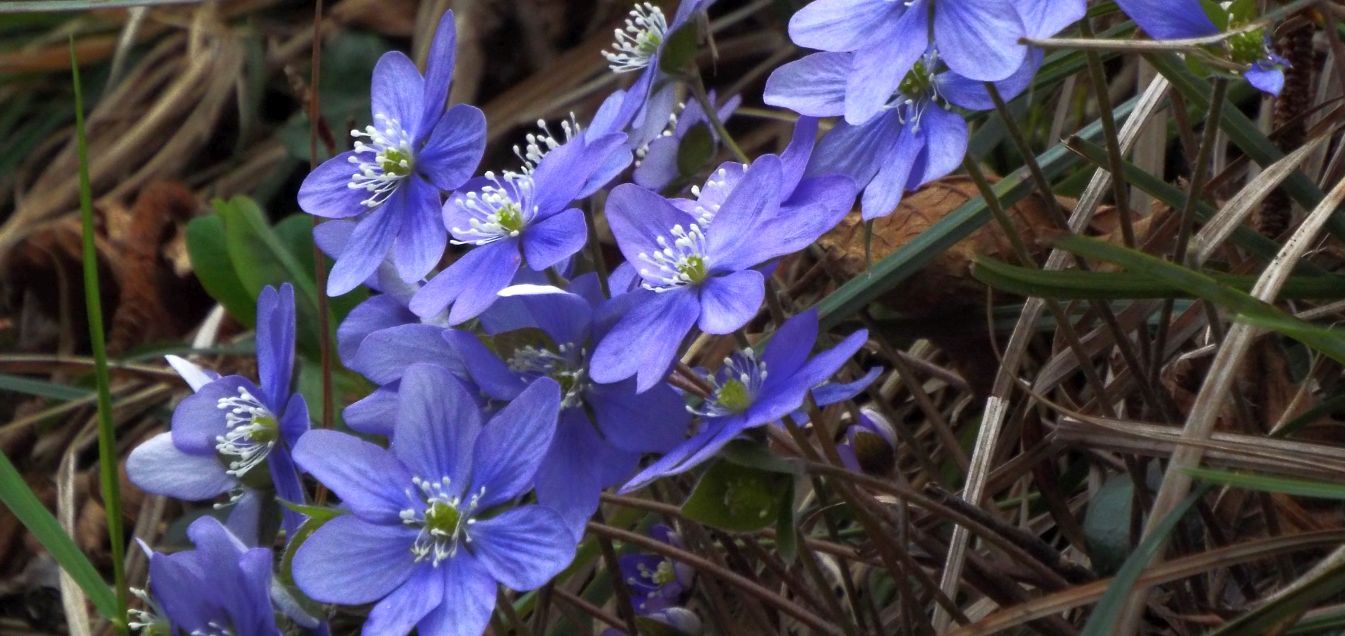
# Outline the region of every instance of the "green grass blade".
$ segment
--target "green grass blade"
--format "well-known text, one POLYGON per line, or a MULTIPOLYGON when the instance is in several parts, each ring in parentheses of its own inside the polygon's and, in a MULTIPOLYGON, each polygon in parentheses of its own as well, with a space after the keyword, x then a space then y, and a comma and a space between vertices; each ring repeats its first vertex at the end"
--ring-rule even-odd
MULTIPOLYGON (((1072 270, 1046 271, 1014 265, 986 257, 977 257, 972 274, 979 280, 997 289, 1025 296, 1070 300, 1081 299, 1122 300, 1191 297, 1183 289, 1135 272, 1109 272, 1072 270)), ((1333 275, 1301 275, 1288 278, 1280 296, 1286 299, 1337 299, 1345 297, 1345 276, 1333 275)), ((1257 277, 1249 275, 1232 275, 1220 272, 1202 272, 1221 284, 1243 292, 1249 291, 1255 283, 1257 277)))
POLYGON ((1125 561, 1105 593, 1099 600, 1080 636, 1106 636, 1112 633, 1113 626, 1117 624, 1130 594, 1145 568, 1167 542, 1168 537, 1194 505, 1211 487, 1203 485, 1190 495, 1160 521, 1150 534, 1125 561))
POLYGON ((1184 471, 1198 479, 1216 484, 1244 489, 1331 500, 1345 500, 1345 484, 1307 480, 1252 473, 1235 472, 1213 469, 1193 468, 1184 471))
POLYGON ((117 598, 87 557, 64 531, 55 517, 45 508, 7 456, 0 451, 0 501, 34 536, 60 566, 83 591, 98 611, 107 618, 114 620, 120 614, 117 598))
POLYGON ((62 385, 9 374, 0 374, 0 391, 5 391, 63 401, 78 399, 88 395, 88 390, 80 388, 62 385))
POLYGON ((1272 305, 1263 302, 1246 293, 1227 286, 1207 275, 1166 261, 1148 254, 1081 236, 1067 236, 1057 240, 1057 246, 1086 258, 1113 262, 1122 265, 1129 271, 1150 276, 1238 314, 1240 320, 1281 333, 1297 340, 1340 362, 1345 363, 1345 339, 1335 330, 1321 328, 1289 315, 1272 305))
POLYGON ((79 184, 83 250, 82 257, 86 308, 92 352, 94 357, 98 399, 98 445, 101 482, 116 593, 115 613, 109 617, 119 633, 127 633, 127 616, 128 592, 124 569, 124 553, 125 545, 118 465, 106 347, 100 293, 100 286, 94 237, 94 225, 87 142, 83 110, 83 98, 74 40, 72 35, 69 41, 76 114, 76 134, 79 163, 79 184))

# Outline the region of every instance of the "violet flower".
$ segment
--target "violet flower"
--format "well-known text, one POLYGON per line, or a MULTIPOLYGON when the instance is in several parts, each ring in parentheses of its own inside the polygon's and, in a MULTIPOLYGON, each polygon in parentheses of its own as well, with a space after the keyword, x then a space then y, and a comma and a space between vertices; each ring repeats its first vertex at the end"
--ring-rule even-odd
MULTIPOLYGON (((1252 20, 1254 15, 1234 14, 1234 8, 1228 3, 1202 2, 1198 0, 1117 0, 1117 5, 1143 30, 1151 37, 1159 40, 1197 38, 1216 35, 1230 28, 1235 28, 1252 20)), ((1254 87, 1263 92, 1278 96, 1284 85, 1284 68, 1290 65, 1288 60, 1274 53, 1270 46, 1269 36, 1263 28, 1233 35, 1221 44, 1231 61, 1245 67, 1243 77, 1254 87)), ((1254 6, 1249 3, 1240 3, 1250 10, 1254 6)))
POLYGON ((485 149, 485 117, 475 106, 459 105, 445 109, 454 63, 455 31, 452 11, 445 13, 438 26, 429 53, 426 76, 422 77, 411 60, 398 51, 383 54, 374 70, 371 92, 373 123, 363 131, 352 131, 356 147, 324 162, 305 179, 298 196, 300 207, 310 214, 330 218, 347 218, 364 214, 330 273, 327 293, 338 296, 358 286, 377 269, 391 249, 397 272, 405 282, 423 278, 442 257, 448 235, 439 218, 440 192, 457 188, 472 175, 485 149))
POLYGON ((694 325, 704 332, 719 335, 731 333, 755 317, 764 297, 764 275, 755 269, 773 259, 804 249, 840 221, 850 208, 854 195, 853 183, 848 177, 832 175, 805 179, 803 174, 812 146, 817 120, 802 118, 789 147, 780 155, 764 155, 748 166, 730 162, 715 172, 702 188, 694 189, 695 199, 668 199, 631 183, 616 187, 607 201, 607 218, 627 263, 622 269, 639 286, 613 300, 606 311, 620 317, 594 350, 590 376, 598 383, 618 382, 635 374, 639 391, 646 391, 666 375, 681 343, 694 325))
MULTIPOLYGON (((631 593, 631 600, 635 610, 642 615, 647 615, 680 605, 686 601, 690 593, 695 573, 694 569, 685 564, 657 554, 641 553, 625 554, 618 558, 619 570, 631 593)), ((667 525, 657 524, 649 529, 650 536, 661 542, 680 548, 684 546, 679 535, 667 525)))
POLYGON ((208 635, 243 634, 262 636, 279 636, 270 596, 272 579, 272 550, 264 548, 250 548, 212 516, 202 516, 189 526, 187 533, 195 549, 169 554, 149 552, 149 595, 138 592, 154 610, 133 610, 129 626, 143 633, 196 634, 208 635))
MULTIPOLYGON (((126 467, 129 479, 144 491, 187 501, 209 500, 227 492, 236 505, 229 522, 239 535, 255 542, 258 515, 263 501, 255 494, 258 489, 272 489, 284 501, 303 503, 304 493, 289 450, 310 425, 305 398, 291 390, 295 335, 294 287, 286 283, 278 290, 269 286, 262 290, 257 303, 256 347, 260 386, 239 375, 220 376, 172 355, 168 359, 196 392, 179 403, 172 416, 171 432, 158 434, 131 451, 126 467)), ((286 531, 292 534, 303 519, 287 507, 282 511, 286 531)))
POLYGON ((705 419, 703 429, 646 468, 622 487, 621 493, 635 490, 661 477, 682 473, 704 462, 744 431, 769 424, 791 414, 803 405, 809 391, 826 382, 863 346, 868 332, 861 329, 830 349, 809 358, 818 334, 818 317, 814 309, 787 319, 759 354, 751 348, 727 357, 718 372, 706 378, 713 392, 697 410, 705 419))
MULTIPOLYGON (((661 191, 682 176, 679 166, 679 155, 681 143, 686 135, 698 126, 707 130, 713 143, 720 142, 719 136, 712 126, 704 110, 699 103, 693 102, 681 106, 681 112, 670 116, 669 125, 655 138, 635 151, 636 159, 632 180, 636 184, 654 191, 661 191)), ((741 103, 741 98, 735 95, 718 107, 717 116, 721 122, 727 121, 741 103)), ((710 103, 716 103, 715 95, 712 90, 708 96, 710 103)))
POLYGON ((410 309, 421 317, 433 316, 449 308, 447 324, 456 325, 477 316, 494 302, 498 291, 509 285, 523 265, 539 273, 558 264, 581 250, 588 237, 583 211, 570 205, 590 187, 590 176, 604 168, 625 142, 625 134, 613 133, 590 139, 588 135, 577 135, 540 156, 534 169, 526 165, 522 172, 486 173, 484 178, 474 180, 450 198, 443 208, 444 222, 452 233, 455 243, 474 247, 437 275, 412 298, 410 309))
POLYGON ((389 450, 337 431, 315 430, 306 434, 295 447, 296 462, 334 492, 348 511, 322 525, 295 552, 292 571, 298 587, 316 601, 352 605, 375 603, 364 627, 365 633, 407 633, 414 627, 424 634, 480 634, 488 623, 499 583, 516 590, 532 590, 548 581, 570 563, 577 543, 556 511, 534 505, 505 508, 531 488, 535 472, 554 434, 561 390, 552 379, 538 379, 483 426, 481 414, 465 388, 444 369, 431 365, 414 365, 402 376, 394 442, 389 450))
MULTIPOLYGON (((865 221, 885 216, 895 211, 905 192, 953 172, 961 163, 968 145, 968 130, 964 118, 950 109, 952 105, 977 111, 994 107, 982 82, 968 79, 948 69, 941 54, 930 51, 918 61, 878 113, 859 126, 842 120, 821 140, 808 168, 809 175, 846 174, 863 188, 862 210, 865 221)), ((777 69, 766 83, 765 102, 810 116, 819 117, 840 115, 846 106, 852 53, 816 53, 777 69)), ((1005 100, 1013 98, 1026 88, 1041 62, 1041 51, 1032 49, 1020 69, 995 85, 1005 100)))
POLYGON ((577 537, 582 535, 586 521, 597 508, 601 489, 623 483, 635 470, 642 454, 667 451, 684 438, 690 419, 680 395, 667 385, 659 385, 643 393, 637 393, 634 379, 611 384, 596 384, 588 378, 592 345, 604 332, 604 326, 596 323, 593 315, 603 300, 595 274, 587 274, 570 282, 570 292, 547 286, 522 286, 506 288, 500 300, 480 318, 503 360, 472 333, 451 330, 444 334, 483 393, 495 400, 510 401, 539 377, 556 379, 564 392, 557 431, 537 472, 536 487, 538 502, 559 512, 577 537), (517 341, 528 330, 540 330, 541 334, 524 345, 517 341))
POLYGON ((845 429, 844 439, 837 446, 837 451, 844 465, 852 471, 883 475, 895 468, 897 439, 892 425, 883 415, 868 407, 860 408, 859 420, 845 429))

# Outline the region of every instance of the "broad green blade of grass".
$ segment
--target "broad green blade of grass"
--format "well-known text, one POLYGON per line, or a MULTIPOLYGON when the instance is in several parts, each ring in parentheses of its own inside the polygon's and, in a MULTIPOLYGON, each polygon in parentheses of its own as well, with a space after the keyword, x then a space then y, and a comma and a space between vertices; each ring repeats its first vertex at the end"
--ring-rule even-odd
POLYGON ((67 401, 84 397, 89 393, 87 389, 78 388, 24 377, 5 374, 0 374, 0 392, 11 392, 63 401, 67 401))
MULTIPOLYGON (((1019 295, 1070 300, 1077 299, 1113 300, 1190 297, 1184 290, 1149 276, 1132 272, 1110 272, 1071 270, 1049 271, 1013 265, 987 257, 977 257, 973 271, 975 277, 990 286, 1019 295)), ((1302 275, 1289 278, 1280 294, 1283 299, 1336 299, 1345 297, 1345 276, 1333 275, 1302 275)), ((1234 275, 1218 272, 1202 272, 1219 283, 1245 293, 1253 287, 1257 277, 1249 275, 1234 275)))
POLYGON ((98 399, 98 447, 100 476, 116 595, 115 611, 109 617, 118 633, 126 634, 128 630, 127 619, 128 591, 124 568, 125 539, 120 491, 120 485, 107 356, 101 302, 90 179, 87 140, 83 110, 83 98, 74 39, 71 35, 69 43, 76 115, 76 135, 79 164, 79 193, 82 227, 82 253, 84 290, 92 353, 95 359, 95 375, 98 399))
POLYGON ((1148 254, 1081 236, 1066 236, 1055 242, 1058 247, 1087 258, 1120 264, 1129 271, 1150 276, 1239 315, 1239 319, 1286 335, 1340 362, 1345 362, 1345 337, 1333 330, 1321 328, 1289 315, 1272 305, 1263 302, 1246 293, 1225 285, 1203 273, 1179 266, 1148 254))
MULTIPOLYGON (((919 271, 937 256, 978 229, 991 218, 984 198, 978 197, 958 207, 913 240, 874 264, 870 272, 857 276, 823 299, 818 305, 822 328, 826 329, 851 316, 919 271)), ((1006 209, 1032 192, 1034 187, 1026 169, 1019 169, 994 184, 995 195, 1006 209)), ((1054 178, 1078 162, 1078 157, 1059 143, 1036 158, 1047 178, 1054 178)), ((1102 135, 1101 122, 1094 122, 1078 132, 1077 136, 1088 139, 1102 135)), ((1119 120, 1128 116, 1137 102, 1133 99, 1115 109, 1114 115, 1119 120)))
POLYGON ((100 613, 104 616, 115 621, 119 613, 118 601, 112 590, 84 554, 62 528, 56 518, 45 508, 7 456, 0 452, 0 501, 34 536, 50 555, 81 589, 100 613))
POLYGON ((1112 628, 1116 625, 1132 591, 1145 568, 1167 542, 1169 536, 1198 500, 1209 490, 1210 486, 1202 486, 1190 495, 1166 516, 1127 558, 1104 595, 1099 600, 1080 636, 1106 636, 1112 633, 1112 628))
POLYGON ((1345 500, 1345 483, 1336 483, 1307 480, 1253 473, 1235 472, 1215 469, 1193 468, 1185 472, 1198 479, 1216 484, 1244 489, 1331 500, 1345 500))

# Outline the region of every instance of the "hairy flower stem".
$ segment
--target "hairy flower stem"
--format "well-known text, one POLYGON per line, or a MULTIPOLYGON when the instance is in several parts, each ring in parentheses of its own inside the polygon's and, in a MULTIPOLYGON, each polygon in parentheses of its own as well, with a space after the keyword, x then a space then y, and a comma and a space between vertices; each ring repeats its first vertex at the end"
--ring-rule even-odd
POLYGON ((694 97, 700 105, 712 126, 723 142, 730 150, 739 162, 750 165, 751 159, 736 142, 729 133, 719 116, 715 105, 711 103, 698 68, 694 72, 688 73, 688 85, 694 97))

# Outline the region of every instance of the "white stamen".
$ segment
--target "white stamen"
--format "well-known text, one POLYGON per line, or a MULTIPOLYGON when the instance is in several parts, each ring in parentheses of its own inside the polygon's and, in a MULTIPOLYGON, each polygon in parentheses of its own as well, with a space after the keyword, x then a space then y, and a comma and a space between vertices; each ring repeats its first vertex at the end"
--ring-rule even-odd
POLYGON ((351 134, 355 139, 354 154, 349 160, 357 169, 346 186, 351 189, 366 190, 370 195, 360 203, 368 208, 376 207, 388 199, 402 181, 412 173, 414 157, 410 136, 398 120, 376 113, 374 121, 382 123, 382 128, 372 125, 367 126, 364 131, 352 130, 351 134))
POLYGON ((558 381, 565 392, 562 402, 562 407, 567 408, 578 406, 582 400, 582 394, 589 386, 587 372, 584 362, 587 353, 586 349, 577 347, 572 343, 563 343, 557 346, 557 351, 528 345, 521 347, 515 351, 507 363, 513 372, 549 377, 558 381))
POLYGON ((603 51, 603 55, 607 60, 612 71, 618 73, 633 72, 647 67, 663 43, 668 27, 666 19, 661 9, 649 2, 637 3, 630 12, 623 29, 615 29, 615 36, 611 51, 603 51))
POLYGON ((506 238, 519 236, 538 213, 538 208, 534 203, 534 183, 530 175, 506 172, 499 176, 492 172, 486 172, 484 177, 493 183, 485 186, 478 192, 469 192, 464 196, 458 196, 454 201, 456 206, 470 215, 469 228, 456 227, 450 228, 455 238, 452 243, 458 245, 484 245, 506 238))
POLYGON ((679 224, 674 226, 670 233, 673 239, 670 243, 664 235, 657 238, 659 249, 652 254, 641 252, 638 256, 641 261, 653 267, 642 267, 639 271, 643 279, 642 286, 653 291, 662 292, 703 281, 708 274, 710 265, 706 255, 708 248, 706 236, 697 224, 693 223, 686 230, 679 224))
POLYGON ((436 567, 444 560, 454 556, 462 544, 472 542, 468 530, 475 521, 472 517, 485 493, 484 486, 465 501, 460 495, 455 494, 450 477, 443 477, 437 482, 413 476, 412 481, 414 488, 408 488, 405 492, 408 498, 421 500, 424 504, 401 510, 399 516, 405 525, 419 527, 419 532, 410 549, 416 563, 430 558, 432 566, 436 567), (427 515, 440 514, 457 515, 446 520, 427 519, 427 515), (436 527, 441 523, 449 523, 449 527, 436 527))
POLYGON ((539 132, 525 134, 525 145, 521 148, 517 145, 513 146, 514 153, 523 162, 522 171, 529 175, 549 152, 568 142, 582 132, 582 128, 573 113, 570 113, 568 119, 562 120, 560 126, 564 139, 562 140, 552 133, 544 120, 538 119, 537 124, 539 132))
POLYGON ((253 468, 262 463, 274 446, 278 425, 277 417, 245 388, 240 386, 237 397, 219 398, 216 407, 226 412, 226 433, 216 437, 216 451, 229 460, 226 472, 236 477, 241 477, 253 468))

